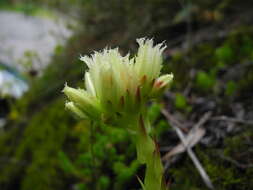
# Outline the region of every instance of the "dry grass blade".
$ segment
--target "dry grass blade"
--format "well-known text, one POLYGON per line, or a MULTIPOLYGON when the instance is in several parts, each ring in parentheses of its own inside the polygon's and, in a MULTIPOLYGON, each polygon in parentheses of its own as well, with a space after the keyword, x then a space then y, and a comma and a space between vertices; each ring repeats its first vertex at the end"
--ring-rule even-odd
POLYGON ((213 117, 211 120, 219 121, 223 121, 237 123, 245 124, 249 125, 253 125, 253 121, 251 120, 246 120, 235 118, 233 118, 225 116, 215 116, 217 117, 213 117))
MULTIPOLYGON (((188 147, 192 148, 193 147, 201 140, 205 133, 205 129, 200 128, 198 129, 193 131, 188 134, 185 138, 186 143, 188 147)), ((173 156, 177 154, 178 154, 182 153, 186 151, 186 147, 182 144, 184 143, 180 143, 170 151, 163 156, 162 160, 164 161, 168 160, 173 156)))
MULTIPOLYGON (((171 125, 176 132, 181 141, 183 145, 186 149, 188 154, 192 160, 195 166, 198 170, 204 182, 208 188, 213 189, 214 189, 214 187, 211 181, 209 176, 207 174, 202 165, 195 154, 192 150, 190 146, 188 146, 187 141, 183 133, 178 126, 182 126, 176 119, 171 116, 171 114, 164 109, 162 111, 163 114, 171 125), (177 125, 178 124, 180 125, 177 125)), ((201 121, 202 119, 197 123, 200 123, 200 121, 204 123, 205 122, 201 121)), ((206 118, 208 118, 207 115, 206 118)))

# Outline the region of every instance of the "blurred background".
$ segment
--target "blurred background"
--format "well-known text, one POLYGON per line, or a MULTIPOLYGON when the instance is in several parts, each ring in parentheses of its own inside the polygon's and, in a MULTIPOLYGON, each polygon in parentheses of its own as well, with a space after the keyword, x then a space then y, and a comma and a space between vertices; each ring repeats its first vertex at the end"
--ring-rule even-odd
POLYGON ((65 98, 61 91, 66 80, 70 86, 83 87, 83 80, 86 67, 79 59, 80 55, 90 54, 95 50, 119 46, 122 54, 137 52, 136 38, 145 37, 153 38, 156 44, 165 40, 167 48, 164 54, 164 73, 174 72, 175 78, 170 90, 158 101, 147 108, 155 130, 151 133, 158 141, 165 168, 165 179, 171 190, 201 190, 208 189, 171 125, 177 125, 184 133, 188 146, 192 149, 217 190, 253 190, 253 65, 253 1, 246 0, 105 0, 0 0, 0 190, 9 190, 136 190, 140 188, 136 175, 143 179, 145 169, 135 161, 135 149, 125 131, 120 128, 101 127, 95 131, 90 130, 89 123, 75 119, 64 107, 65 98), (160 111, 167 111, 167 119, 160 111))

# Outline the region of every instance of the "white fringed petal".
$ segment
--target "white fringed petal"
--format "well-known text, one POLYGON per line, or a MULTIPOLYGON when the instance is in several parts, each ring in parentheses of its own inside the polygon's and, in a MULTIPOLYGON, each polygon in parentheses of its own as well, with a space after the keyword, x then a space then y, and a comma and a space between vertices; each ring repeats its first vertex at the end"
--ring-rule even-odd
POLYGON ((80 60, 84 61, 88 67, 88 70, 85 74, 85 90, 71 88, 66 85, 63 91, 68 97, 73 104, 67 103, 68 107, 73 110, 79 109, 88 115, 91 115, 102 110, 107 113, 120 113, 137 111, 146 104, 149 98, 154 98, 159 93, 163 92, 165 87, 172 81, 173 76, 172 74, 159 77, 162 66, 162 53, 166 47, 163 43, 156 45, 155 46, 152 39, 141 38, 136 40, 139 45, 137 54, 134 58, 130 58, 129 53, 125 56, 121 56, 118 49, 110 49, 106 48, 102 51, 98 52, 94 52, 91 56, 81 56, 80 60))

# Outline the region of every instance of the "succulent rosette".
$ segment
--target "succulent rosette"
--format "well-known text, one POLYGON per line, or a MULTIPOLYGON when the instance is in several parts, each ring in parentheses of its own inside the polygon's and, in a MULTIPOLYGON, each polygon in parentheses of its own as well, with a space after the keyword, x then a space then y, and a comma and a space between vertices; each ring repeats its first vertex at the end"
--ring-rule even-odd
POLYGON ((118 49, 105 49, 101 52, 96 52, 90 56, 82 56, 80 59, 86 63, 88 67, 88 70, 85 74, 85 89, 78 89, 72 88, 66 85, 63 91, 66 94, 70 101, 66 103, 66 107, 78 115, 78 117, 95 119, 95 120, 115 117, 131 113, 135 113, 143 109, 148 100, 155 98, 164 92, 164 91, 169 85, 173 78, 173 74, 167 74, 160 76, 160 72, 162 67, 162 53, 166 46, 161 43, 155 46, 153 44, 153 40, 150 40, 142 38, 137 40, 139 47, 137 55, 131 59, 129 55, 121 56, 118 49))
POLYGON ((82 56, 80 59, 86 63, 88 70, 85 74, 85 89, 76 89, 65 85, 63 91, 67 96, 69 100, 66 104, 66 108, 70 110, 82 119, 88 119, 97 122, 103 122, 126 128, 136 146, 137 154, 137 158, 141 163, 146 164, 146 176, 143 188, 147 190, 158 190, 162 189, 162 185, 163 167, 160 158, 159 151, 153 139, 149 134, 150 130, 150 124, 147 116, 146 105, 149 100, 157 98, 160 95, 168 88, 173 78, 173 74, 165 74, 160 76, 163 61, 162 54, 166 46, 162 43, 154 46, 153 40, 142 38, 136 40, 139 46, 137 54, 131 58, 130 55, 122 56, 117 49, 105 49, 100 52, 96 52, 90 56, 82 56))

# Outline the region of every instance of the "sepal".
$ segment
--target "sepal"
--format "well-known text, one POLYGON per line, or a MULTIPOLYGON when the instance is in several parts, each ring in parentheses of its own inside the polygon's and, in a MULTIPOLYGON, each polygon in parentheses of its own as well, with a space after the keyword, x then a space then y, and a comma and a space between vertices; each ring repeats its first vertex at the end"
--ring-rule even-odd
POLYGON ((73 102, 66 102, 65 105, 66 109, 70 110, 72 112, 77 115, 80 119, 88 119, 87 115, 77 107, 75 106, 73 102))

